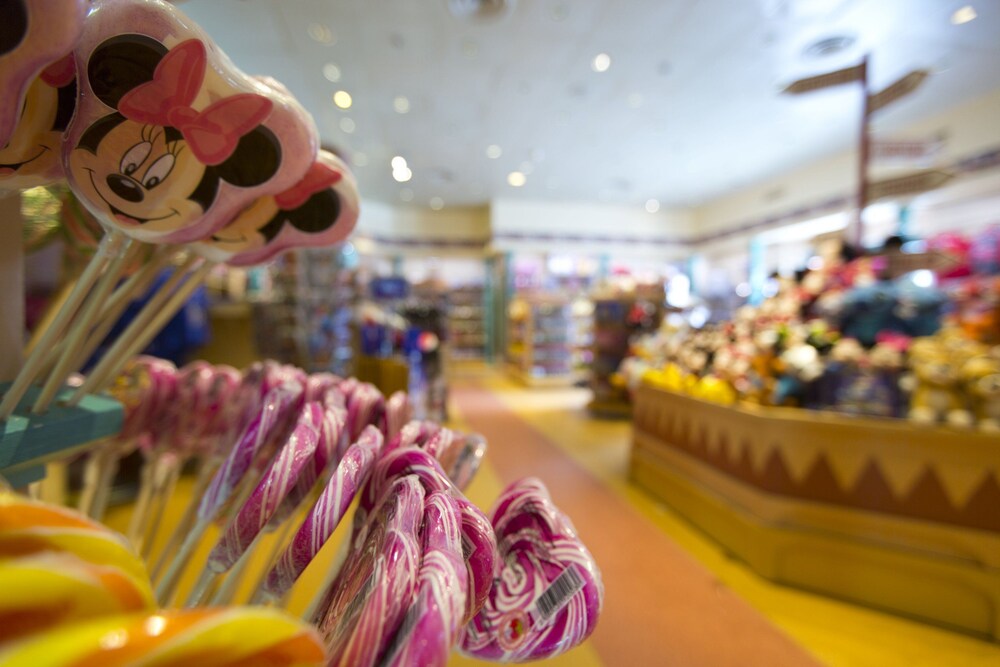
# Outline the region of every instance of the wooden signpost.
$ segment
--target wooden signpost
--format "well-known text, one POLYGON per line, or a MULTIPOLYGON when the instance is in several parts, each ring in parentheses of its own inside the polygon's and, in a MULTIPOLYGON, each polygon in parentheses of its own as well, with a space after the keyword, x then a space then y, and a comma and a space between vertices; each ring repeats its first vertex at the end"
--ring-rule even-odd
POLYGON ((877 93, 870 93, 868 77, 868 56, 866 55, 859 65, 823 74, 796 80, 782 91, 787 94, 803 94, 829 87, 857 82, 861 84, 863 96, 859 145, 858 178, 856 205, 856 219, 853 242, 860 247, 863 234, 862 212, 867 204, 878 199, 893 196, 911 195, 938 187, 951 180, 952 174, 939 170, 924 170, 870 184, 867 176, 869 163, 874 155, 879 158, 884 158, 895 151, 897 155, 908 152, 925 156, 932 151, 924 142, 878 142, 871 139, 869 129, 870 118, 873 114, 916 90, 929 76, 928 70, 918 69, 912 71, 877 93))

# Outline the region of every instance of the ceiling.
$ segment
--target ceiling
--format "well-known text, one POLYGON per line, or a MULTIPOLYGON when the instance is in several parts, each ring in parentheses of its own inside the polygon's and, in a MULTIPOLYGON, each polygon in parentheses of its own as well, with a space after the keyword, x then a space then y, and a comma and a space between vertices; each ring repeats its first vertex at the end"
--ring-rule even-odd
MULTIPOLYGON (((445 0, 187 0, 180 8, 205 28, 240 68, 251 74, 267 74, 283 82, 313 114, 325 143, 344 153, 353 164, 364 199, 431 207, 479 205, 503 197, 567 201, 600 201, 639 206, 654 198, 666 208, 694 206, 849 147, 856 141, 861 97, 855 84, 798 96, 782 95, 779 89, 798 78, 855 64, 869 52, 871 89, 882 89, 916 67, 933 72, 922 88, 878 114, 875 127, 883 133, 1000 88, 1000 1, 970 0, 979 17, 957 26, 950 19, 966 0, 521 0, 495 20, 456 19, 445 0), (854 44, 833 55, 808 55, 807 48, 819 39, 846 35, 854 44), (390 160, 402 155, 412 175, 408 183, 395 182, 390 160), (332 99, 338 89, 351 94, 351 108, 342 111, 332 99), (594 58, 603 52, 611 58, 606 72, 594 71, 594 58), (527 175, 521 188, 507 183, 512 170, 527 175), (486 154, 491 144, 500 147, 499 158, 486 154)), ((489 7, 502 0, 449 0, 458 5, 489 7)))

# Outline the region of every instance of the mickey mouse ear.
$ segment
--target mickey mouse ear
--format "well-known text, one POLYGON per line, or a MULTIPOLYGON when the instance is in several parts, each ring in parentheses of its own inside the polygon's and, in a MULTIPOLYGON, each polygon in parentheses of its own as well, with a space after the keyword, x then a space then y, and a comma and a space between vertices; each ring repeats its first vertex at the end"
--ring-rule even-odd
POLYGON ((5 146, 12 137, 29 86, 45 68, 70 53, 81 34, 84 17, 89 4, 88 0, 9 0, 3 3, 3 18, 0 24, 0 146, 5 146))

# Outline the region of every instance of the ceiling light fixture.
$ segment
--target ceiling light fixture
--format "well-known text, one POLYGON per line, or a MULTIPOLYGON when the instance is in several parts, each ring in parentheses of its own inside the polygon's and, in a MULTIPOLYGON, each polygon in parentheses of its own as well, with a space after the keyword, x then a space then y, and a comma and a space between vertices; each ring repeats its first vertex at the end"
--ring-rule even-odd
POLYGON ((327 63, 322 70, 324 78, 331 82, 338 82, 341 77, 341 70, 335 63, 327 63))
POLYGON ((658 200, 654 199, 648 199, 645 204, 645 210, 649 213, 657 213, 660 209, 660 204, 658 200))
POLYGON ((393 107, 396 112, 400 114, 405 114, 409 112, 410 108, 410 103, 408 99, 404 96, 396 96, 393 101, 393 107))
POLYGON ((391 166, 394 170, 406 168, 407 166, 407 161, 401 156, 396 155, 392 158, 391 162, 391 166))
POLYGON ((404 166, 402 167, 393 169, 392 174, 393 178, 398 182, 408 182, 412 177, 412 171, 408 167, 404 166))
POLYGON ((970 5, 966 5, 955 11, 951 17, 951 23, 954 25, 959 25, 967 23, 975 19, 978 15, 975 9, 970 5))
POLYGON ((351 95, 347 92, 343 90, 339 90, 334 93, 333 98, 334 104, 341 109, 349 109, 352 105, 353 101, 351 95))
POLYGON ((496 159, 502 156, 502 148, 496 144, 492 144, 486 147, 486 154, 488 158, 492 159, 496 159))
POLYGON ((353 133, 357 127, 354 120, 348 117, 346 117, 341 119, 339 125, 341 130, 346 133, 349 134, 353 133))
POLYGON ((518 171, 514 171, 508 174, 507 179, 508 184, 513 187, 522 187, 526 182, 526 175, 523 173, 518 171))
POLYGON ((329 27, 320 23, 314 22, 309 24, 307 31, 311 39, 312 39, 318 43, 327 44, 332 44, 334 41, 334 37, 332 32, 329 27))
POLYGON ((444 200, 440 197, 432 197, 429 202, 429 205, 431 209, 436 211, 441 210, 444 206, 444 200))
POLYGON ((831 56, 842 52, 848 49, 854 45, 856 40, 854 36, 848 35, 833 35, 816 40, 807 46, 803 51, 803 55, 810 58, 822 58, 831 56))
POLYGON ((610 56, 606 53, 601 52, 595 56, 592 62, 592 69, 596 72, 601 73, 605 72, 610 68, 611 62, 610 56))

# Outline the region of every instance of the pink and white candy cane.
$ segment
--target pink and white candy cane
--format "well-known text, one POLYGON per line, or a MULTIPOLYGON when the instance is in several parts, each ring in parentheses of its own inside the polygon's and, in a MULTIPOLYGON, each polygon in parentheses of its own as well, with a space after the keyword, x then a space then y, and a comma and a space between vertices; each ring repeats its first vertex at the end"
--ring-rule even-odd
POLYGON ((493 528, 486 516, 455 487, 444 473, 436 459, 423 450, 416 447, 407 447, 386 452, 376 464, 368 483, 359 501, 354 528, 355 540, 358 536, 369 511, 393 481, 403 476, 414 475, 428 492, 447 491, 454 497, 461 513, 463 554, 466 563, 470 584, 470 593, 467 599, 466 620, 471 619, 486 602, 497 567, 497 547, 493 528))
POLYGON ((356 439, 367 425, 372 424, 377 425, 381 419, 385 408, 385 398, 376 387, 369 383, 361 383, 348 397, 347 407, 348 411, 348 428, 349 435, 352 440, 356 439))
POLYGON ((157 597, 161 604, 167 604, 172 596, 183 570, 207 529, 219 516, 235 494, 237 489, 252 466, 254 460, 287 421, 288 414, 298 409, 299 402, 305 391, 301 385, 289 383, 275 388, 269 391, 257 416, 249 422, 223 463, 216 472, 198 507, 197 520, 168 567, 163 577, 157 584, 157 597))
POLYGON ((319 616, 317 625, 326 642, 330 657, 329 664, 341 667, 372 667, 388 645, 403 617, 415 590, 421 555, 419 532, 425 494, 422 485, 413 477, 403 477, 390 486, 368 524, 365 539, 360 548, 352 552, 331 588, 330 604, 319 616))
POLYGON ((562 653, 582 642, 594 629, 602 607, 603 589, 599 570, 592 556, 580 540, 568 518, 553 504, 544 486, 537 480, 532 479, 512 484, 501 496, 492 515, 501 557, 501 570, 486 605, 463 630, 459 645, 461 652, 476 658, 502 662, 522 662, 542 659, 562 653))
POLYGON ((465 611, 468 592, 468 579, 462 554, 460 513, 454 498, 446 492, 434 492, 425 499, 422 535, 423 551, 416 595, 379 664, 388 667, 408 667, 414 665, 425 667, 444 667, 457 640, 465 611))
POLYGON ((283 192, 304 178, 318 151, 318 135, 312 120, 293 99, 239 71, 205 32, 172 6, 159 0, 94 0, 75 53, 79 88, 78 108, 65 137, 63 159, 69 183, 83 204, 106 226, 145 242, 184 243, 204 239, 228 223, 258 197, 283 192))
POLYGON ((338 387, 344 380, 333 373, 325 372, 311 374, 307 380, 306 399, 312 401, 322 401, 327 390, 338 387))
POLYGON ((15 0, 2 3, 4 28, 0 33, 0 146, 6 146, 11 139, 18 122, 29 86, 44 69, 70 53, 81 35, 85 15, 89 4, 87 0, 15 0))
POLYGON ((261 594, 255 600, 259 602, 263 599, 280 600, 288 591, 308 565, 316 556, 340 523, 357 494, 369 477, 372 468, 381 451, 384 440, 380 432, 373 427, 367 427, 357 442, 349 447, 337 466, 334 474, 287 547, 268 574, 261 594))
POLYGON ((250 266, 269 261, 284 251, 297 247, 328 247, 345 240, 354 228, 359 214, 357 186, 346 165, 333 154, 321 150, 316 161, 298 184, 282 193, 260 197, 225 226, 191 247, 194 251, 212 261, 223 262, 233 266, 250 266))
POLYGON ((393 439, 413 417, 413 407, 406 392, 401 391, 397 391, 390 396, 386 402, 384 431, 388 440, 393 439))
POLYGON ((414 447, 418 447, 423 448, 427 441, 435 435, 442 427, 435 422, 416 420, 410 420, 401 428, 395 436, 388 440, 386 447, 386 452, 401 448, 414 447))
POLYGON ((245 561, 270 520, 296 484, 302 471, 310 466, 319 438, 319 424, 314 422, 315 412, 311 410, 304 410, 290 437, 272 461, 264 475, 250 495, 231 520, 208 557, 207 566, 188 599, 187 607, 200 604, 212 578, 229 570, 240 561, 245 561))
POLYGON ((465 436, 461 447, 453 450, 457 452, 457 457, 447 470, 449 476, 459 489, 465 490, 478 471, 487 449, 487 440, 479 434, 470 434, 465 436))

